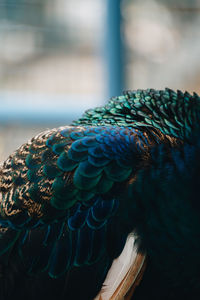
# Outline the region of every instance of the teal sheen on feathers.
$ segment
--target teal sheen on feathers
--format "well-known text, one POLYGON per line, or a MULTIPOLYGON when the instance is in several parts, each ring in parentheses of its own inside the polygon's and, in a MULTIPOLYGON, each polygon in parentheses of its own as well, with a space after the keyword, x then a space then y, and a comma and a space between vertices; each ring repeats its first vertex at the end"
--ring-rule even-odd
POLYGON ((122 252, 128 235, 133 231, 137 236, 136 246, 139 253, 147 255, 147 266, 142 281, 132 297, 136 300, 151 299, 174 300, 178 298, 185 299, 200 299, 200 198, 199 194, 200 178, 200 130, 199 126, 200 99, 196 92, 192 95, 187 92, 175 91, 169 89, 161 90, 148 89, 125 92, 123 96, 114 97, 104 106, 86 111, 82 117, 69 126, 65 126, 42 132, 16 150, 0 167, 0 299, 45 299, 92 300, 99 292, 112 263, 122 252))
POLYGON ((182 139, 190 135, 193 124, 199 119, 200 99, 196 93, 191 94, 187 92, 183 92, 179 90, 176 92, 167 88, 164 90, 156 90, 152 89, 131 91, 124 92, 124 95, 119 97, 114 97, 110 99, 107 105, 86 111, 83 117, 73 123, 75 125, 81 124, 84 125, 114 125, 127 127, 128 126, 137 126, 142 127, 142 126, 159 129, 163 134, 170 135, 182 139))

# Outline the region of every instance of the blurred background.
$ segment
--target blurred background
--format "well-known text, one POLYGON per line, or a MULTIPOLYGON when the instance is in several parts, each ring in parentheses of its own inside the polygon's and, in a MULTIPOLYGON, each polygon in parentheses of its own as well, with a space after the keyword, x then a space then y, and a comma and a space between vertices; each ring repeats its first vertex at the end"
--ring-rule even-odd
POLYGON ((83 0, 0 0, 0 160, 5 159, 8 154, 41 130, 67 124, 81 115, 85 109, 105 104, 109 97, 121 94, 123 90, 141 88, 145 89, 150 87, 159 89, 167 87, 184 90, 200 92, 200 4, 198 0, 83 0))

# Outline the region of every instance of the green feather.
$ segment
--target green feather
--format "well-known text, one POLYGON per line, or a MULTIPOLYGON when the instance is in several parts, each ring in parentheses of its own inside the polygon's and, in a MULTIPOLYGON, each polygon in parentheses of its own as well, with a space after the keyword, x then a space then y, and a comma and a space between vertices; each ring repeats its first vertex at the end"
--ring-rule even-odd
POLYGON ((65 199, 62 197, 60 197, 57 195, 53 196, 52 196, 50 200, 51 205, 57 209, 62 209, 60 210, 67 209, 73 206, 77 200, 76 199, 75 197, 70 199, 69 201, 69 198, 66 202, 65 199))
POLYGON ((43 172, 45 176, 49 179, 53 179, 58 176, 60 176, 64 173, 55 165, 44 165, 43 168, 43 172))
POLYGON ((86 202, 92 199, 95 195, 94 191, 93 190, 91 191, 79 190, 76 196, 76 199, 82 202, 86 202))
POLYGON ((100 180, 102 175, 100 174, 99 176, 93 177, 86 177, 80 174, 78 170, 79 169, 77 169, 74 174, 74 180, 73 178, 74 185, 78 188, 82 190, 89 190, 94 188, 100 180))
POLYGON ((82 175, 86 177, 95 177, 101 174, 101 173, 103 169, 100 167, 96 167, 88 162, 89 161, 82 161, 84 162, 80 162, 79 167, 78 165, 77 172, 78 172, 82 175))
POLYGON ((112 187, 114 182, 113 181, 113 180, 107 178, 107 176, 103 175, 100 180, 96 186, 95 191, 97 192, 95 193, 103 194, 107 193, 112 187))
POLYGON ((57 161, 57 166, 62 170, 66 172, 71 171, 77 166, 78 166, 78 162, 75 161, 69 158, 67 153, 64 150, 59 157, 57 161))
POLYGON ((123 168, 120 166, 115 163, 117 162, 111 162, 109 165, 104 168, 104 170, 108 178, 109 179, 111 180, 120 182, 126 180, 129 176, 131 174, 132 168, 123 168))

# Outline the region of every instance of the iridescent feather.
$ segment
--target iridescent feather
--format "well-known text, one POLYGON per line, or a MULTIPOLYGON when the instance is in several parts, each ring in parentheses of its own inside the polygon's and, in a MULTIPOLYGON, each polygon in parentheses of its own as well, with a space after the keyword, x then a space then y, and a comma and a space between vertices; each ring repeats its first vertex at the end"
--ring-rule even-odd
MULTIPOLYGON (((188 164, 193 160, 199 146, 192 134, 198 130, 200 99, 197 94, 183 93, 179 91, 175 92, 169 89, 159 90, 149 89, 125 92, 123 96, 112 98, 107 105, 87 111, 79 120, 75 121, 72 125, 46 131, 38 135, 15 151, 1 166, 0 173, 0 255, 14 253, 14 258, 22 262, 24 270, 29 274, 39 274, 45 271, 51 278, 59 278, 66 274, 73 274, 75 268, 91 268, 97 265, 96 270, 100 270, 99 262, 103 271, 96 281, 96 286, 91 287, 91 293, 94 297, 98 292, 112 262, 122 251, 127 237, 133 230, 138 233, 137 244, 141 252, 146 251, 153 255, 154 249, 143 230, 151 224, 149 234, 153 236, 154 210, 150 213, 152 205, 160 214, 161 223, 165 221, 164 227, 170 226, 163 216, 163 211, 156 201, 156 190, 162 196, 169 183, 168 200, 174 197, 170 193, 172 186, 178 195, 180 184, 187 184, 180 174, 187 172, 188 164)), ((162 245, 162 237, 157 228, 160 239, 162 245)))

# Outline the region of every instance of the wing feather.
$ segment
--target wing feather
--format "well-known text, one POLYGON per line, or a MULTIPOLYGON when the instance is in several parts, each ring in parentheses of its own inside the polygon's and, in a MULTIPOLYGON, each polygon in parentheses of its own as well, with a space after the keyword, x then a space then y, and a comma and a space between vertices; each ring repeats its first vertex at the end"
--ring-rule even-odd
MULTIPOLYGON (((67 126, 42 133, 20 148, 4 163, 1 170, 0 185, 1 197, 0 224, 13 231, 12 235, 19 231, 20 237, 17 242, 19 254, 27 270, 32 273, 48 269, 49 275, 54 278, 61 275, 71 267, 94 263, 108 251, 109 235, 109 224, 118 212, 119 202, 117 192, 119 188, 134 176, 142 161, 146 159, 148 147, 155 142, 155 138, 147 139, 145 135, 136 129, 115 127, 79 127, 67 126)), ((9 239, 5 236, 5 243, 1 243, 1 251, 8 249, 9 239)), ((119 242, 120 249, 124 246, 119 242)))

